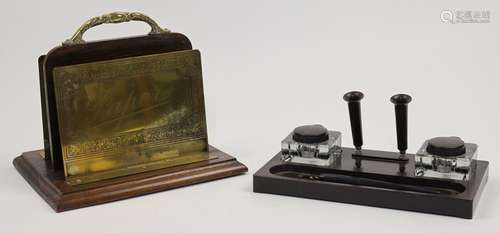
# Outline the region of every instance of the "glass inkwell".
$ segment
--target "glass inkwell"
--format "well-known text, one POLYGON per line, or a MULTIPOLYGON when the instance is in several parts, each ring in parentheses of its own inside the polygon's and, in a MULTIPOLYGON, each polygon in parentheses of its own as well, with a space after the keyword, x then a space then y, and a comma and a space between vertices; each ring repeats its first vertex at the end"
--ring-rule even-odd
POLYGON ((330 166, 341 153, 341 133, 337 131, 330 131, 321 125, 305 125, 295 128, 281 143, 281 147, 282 161, 287 162, 307 164, 321 166, 330 166))
POLYGON ((473 165, 472 161, 477 158, 477 144, 469 143, 465 143, 461 138, 453 136, 454 137, 436 137, 425 141, 424 143, 415 155, 415 174, 418 176, 458 180, 469 180, 473 165))

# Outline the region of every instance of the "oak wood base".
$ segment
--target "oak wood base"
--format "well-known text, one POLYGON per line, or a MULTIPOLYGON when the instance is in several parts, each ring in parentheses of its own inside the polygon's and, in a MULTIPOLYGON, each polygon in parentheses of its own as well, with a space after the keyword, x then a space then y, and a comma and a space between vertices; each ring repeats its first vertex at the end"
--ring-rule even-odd
POLYGON ((69 210, 123 199, 171 189, 194 184, 242 174, 248 171, 247 167, 239 162, 233 157, 211 146, 210 145, 209 155, 215 158, 200 162, 168 168, 132 175, 85 184, 73 186, 66 183, 62 171, 56 171, 52 169, 50 163, 44 160, 40 155, 41 150, 26 152, 14 159, 13 163, 17 170, 40 196, 57 212, 69 210))

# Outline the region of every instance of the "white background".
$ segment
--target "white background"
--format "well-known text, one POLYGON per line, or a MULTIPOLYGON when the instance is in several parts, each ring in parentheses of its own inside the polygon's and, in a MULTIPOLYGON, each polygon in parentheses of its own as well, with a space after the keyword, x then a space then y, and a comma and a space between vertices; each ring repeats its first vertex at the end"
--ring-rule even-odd
MULTIPOLYGON (((278 1, 102 1, 84 0, 80 1, 3 1, 0 5, 0 65, 0 113, 0 232, 7 232, 207 232, 433 232, 495 232, 500 220, 498 158, 500 135, 499 83, 500 39, 500 3, 494 0, 458 1, 278 1), (246 175, 62 213, 55 213, 20 176, 12 165, 13 158, 22 152, 42 148, 42 132, 39 96, 37 58, 72 35, 77 28, 90 17, 117 10, 144 12, 171 30, 184 33, 202 53, 203 70, 210 143, 237 157, 251 169, 246 175), (365 149, 397 150, 393 105, 388 101, 391 95, 401 92, 414 96, 409 108, 409 152, 415 152, 426 138, 444 135, 456 135, 480 145, 479 158, 490 161, 490 179, 472 220, 322 201, 252 193, 252 174, 278 152, 280 142, 295 126, 312 123, 321 123, 329 128, 344 132, 343 145, 352 146, 347 107, 341 96, 349 90, 362 90, 366 95, 362 103, 365 149), (486 10, 491 12, 491 24, 448 24, 440 21, 441 10, 486 10)), ((84 37, 90 40, 142 34, 149 30, 146 24, 136 22, 126 24, 101 26, 88 32, 84 37)))

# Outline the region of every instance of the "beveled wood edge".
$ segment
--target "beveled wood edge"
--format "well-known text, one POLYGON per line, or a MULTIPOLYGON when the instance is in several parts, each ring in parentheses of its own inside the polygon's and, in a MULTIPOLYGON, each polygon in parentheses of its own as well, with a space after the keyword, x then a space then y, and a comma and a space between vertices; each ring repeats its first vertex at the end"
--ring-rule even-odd
POLYGON ((51 184, 44 179, 37 178, 37 174, 34 168, 32 168, 23 156, 24 155, 20 155, 13 160, 13 164, 16 169, 21 175, 28 183, 42 198, 44 200, 58 213, 58 206, 57 202, 61 199, 61 193, 57 191, 52 184, 51 184))
POLYGON ((211 164, 193 169, 160 174, 140 180, 134 180, 126 182, 69 193, 64 195, 52 184, 44 179, 37 177, 42 174, 37 174, 24 157, 24 153, 13 160, 13 165, 34 190, 57 212, 61 212, 129 198, 182 187, 195 184, 216 180, 246 173, 248 169, 245 165, 239 162, 235 159, 215 164, 211 164))
POLYGON ((181 175, 176 175, 176 173, 159 175, 146 180, 132 181, 133 185, 126 187, 129 183, 124 183, 83 191, 72 193, 62 196, 56 210, 58 212, 85 207, 124 199, 168 190, 219 179, 239 175, 245 173, 248 169, 242 164, 237 161, 230 161, 222 163, 208 166, 200 168, 196 171, 181 175))

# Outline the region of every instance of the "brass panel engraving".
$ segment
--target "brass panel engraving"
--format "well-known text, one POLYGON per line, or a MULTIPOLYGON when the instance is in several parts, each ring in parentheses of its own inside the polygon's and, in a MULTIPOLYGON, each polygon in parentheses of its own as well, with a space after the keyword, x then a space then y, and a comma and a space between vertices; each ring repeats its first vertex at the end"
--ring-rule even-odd
POLYGON ((65 173, 69 183, 78 184, 140 172, 199 161, 208 159, 207 147, 208 149, 203 93, 200 55, 198 50, 184 51, 134 57, 59 67, 54 68, 53 74, 61 142, 65 173))

